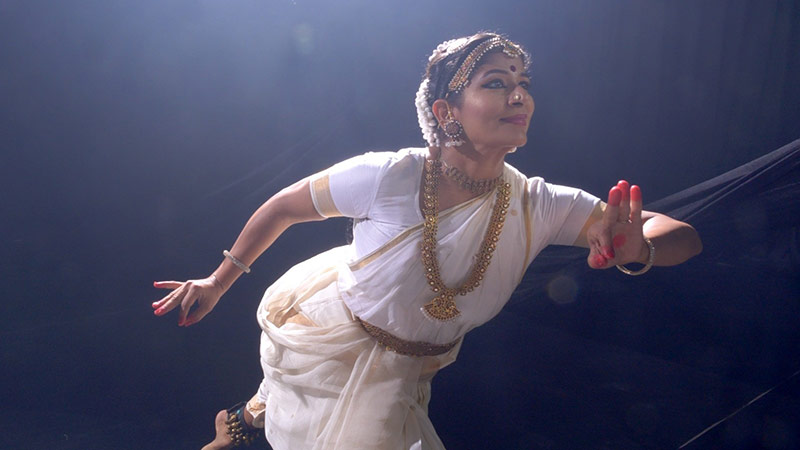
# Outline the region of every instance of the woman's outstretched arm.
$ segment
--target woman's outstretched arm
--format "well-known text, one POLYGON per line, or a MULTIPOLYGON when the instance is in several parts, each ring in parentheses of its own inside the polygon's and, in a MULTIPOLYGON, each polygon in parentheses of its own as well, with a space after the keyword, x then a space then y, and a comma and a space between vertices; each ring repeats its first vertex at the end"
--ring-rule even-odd
MULTIPOLYGON (((280 191, 259 207, 247 222, 229 252, 248 267, 292 224, 325 219, 316 210, 311 197, 308 177, 280 191)), ((161 316, 178 307, 179 311, 178 325, 186 326, 196 323, 212 310, 222 296, 243 272, 229 258, 224 258, 218 268, 207 278, 181 282, 175 281, 160 281, 153 283, 156 288, 171 289, 170 293, 152 305, 156 315, 161 316)))

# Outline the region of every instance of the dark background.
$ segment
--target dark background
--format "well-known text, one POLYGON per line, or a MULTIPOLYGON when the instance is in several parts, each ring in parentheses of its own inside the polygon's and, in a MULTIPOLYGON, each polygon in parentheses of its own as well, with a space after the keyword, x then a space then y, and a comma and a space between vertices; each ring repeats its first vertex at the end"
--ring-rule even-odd
MULTIPOLYGON (((251 396, 260 379, 255 309, 265 288, 291 265, 346 239, 346 220, 294 226, 267 252, 204 321, 187 329, 177 327, 175 314, 155 319, 149 304, 162 295, 151 287, 152 280, 206 276, 218 263, 253 209, 282 187, 356 153, 422 145, 413 100, 428 54, 443 40, 487 29, 506 33, 531 51, 535 112, 527 145, 508 159, 521 171, 601 195, 621 177, 642 185, 646 202, 681 190, 736 167, 800 137, 800 4, 795 1, 741 0, 697 1, 635 0, 463 1, 60 1, 0 0, 0 270, 3 291, 0 303, 0 448, 198 448, 212 437, 215 411, 251 396)), ((800 368, 799 290, 796 266, 774 268, 762 260, 736 265, 714 252, 640 280, 609 271, 578 279, 577 294, 564 298, 522 290, 499 317, 467 337, 459 361, 435 378, 431 417, 447 448, 575 449, 675 448, 768 389, 778 388, 690 445, 694 448, 800 448, 800 386, 791 375, 800 368)), ((751 251, 738 241, 729 248, 751 251)))

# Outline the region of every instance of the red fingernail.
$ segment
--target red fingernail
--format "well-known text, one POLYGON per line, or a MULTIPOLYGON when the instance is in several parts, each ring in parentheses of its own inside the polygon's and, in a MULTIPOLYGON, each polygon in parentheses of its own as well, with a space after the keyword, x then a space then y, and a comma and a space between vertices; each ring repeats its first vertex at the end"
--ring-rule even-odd
POLYGON ((178 324, 178 326, 184 326, 186 323, 184 319, 179 319, 178 324))
POLYGON ((155 314, 160 316, 161 315, 165 312, 163 307, 160 308, 155 310, 154 312, 155 314))
POLYGON ((627 202, 629 198, 629 186, 628 182, 624 180, 620 180, 618 183, 617 187, 621 188, 622 194, 622 202, 627 202))
POLYGON ((603 256, 608 259, 613 259, 614 257, 614 252, 612 248, 608 247, 604 247, 603 250, 603 256))
POLYGON ((627 238, 623 235, 617 235, 613 237, 613 246, 617 248, 622 247, 625 243, 627 238))
POLYGON ((593 259, 595 267, 602 267, 606 265, 607 261, 607 259, 601 255, 595 255, 593 259))
POLYGON ((186 320, 183 325, 183 326, 187 327, 196 323, 194 320, 186 320))
POLYGON ((640 188, 636 185, 632 185, 630 189, 630 196, 632 201, 636 201, 638 202, 642 200, 642 196, 640 188))
POLYGON ((157 281, 154 281, 153 284, 154 287, 157 287, 158 283, 157 281))
POLYGON ((612 206, 619 206, 621 202, 622 194, 621 189, 615 186, 610 189, 609 194, 609 199, 608 203, 612 206))

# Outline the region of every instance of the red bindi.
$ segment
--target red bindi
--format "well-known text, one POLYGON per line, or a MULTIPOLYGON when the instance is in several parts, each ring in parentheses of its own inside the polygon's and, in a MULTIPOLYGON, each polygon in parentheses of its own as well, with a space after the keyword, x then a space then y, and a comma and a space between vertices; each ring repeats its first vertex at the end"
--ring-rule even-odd
POLYGON ((512 72, 516 72, 516 67, 515 65, 511 65, 510 67, 510 71, 512 72))

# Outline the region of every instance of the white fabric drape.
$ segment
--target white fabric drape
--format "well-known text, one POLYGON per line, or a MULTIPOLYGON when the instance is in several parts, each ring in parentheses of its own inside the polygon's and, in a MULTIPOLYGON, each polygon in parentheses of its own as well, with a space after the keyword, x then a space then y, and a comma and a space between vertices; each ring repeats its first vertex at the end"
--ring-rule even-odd
POLYGON ((432 357, 403 356, 384 349, 360 327, 337 293, 335 272, 349 248, 340 247, 317 256, 292 268, 267 291, 258 312, 258 320, 263 329, 261 345, 261 361, 265 376, 258 394, 266 405, 266 436, 274 450, 382 449, 444 449, 427 415, 431 378, 436 371, 454 361, 461 345, 443 355, 432 357), (284 322, 285 318, 298 311, 313 322, 312 326, 284 322))
MULTIPOLYGON (((453 321, 441 322, 426 319, 419 309, 433 297, 424 276, 419 252, 422 229, 418 198, 426 149, 408 149, 395 153, 369 154, 349 160, 311 178, 312 198, 319 212, 327 216, 344 215, 357 218, 352 245, 333 249, 294 266, 266 291, 257 314, 262 331, 261 356, 264 378, 258 396, 265 405, 266 436, 275 450, 326 449, 377 449, 396 450, 444 448, 427 415, 431 379, 437 370, 455 361, 461 343, 446 354, 433 357, 403 356, 385 349, 363 330, 355 316, 405 340, 444 344, 461 339, 468 331, 488 321, 501 310, 536 254, 549 243, 572 243, 599 200, 579 190, 546 184, 541 178, 528 178, 506 164, 503 177, 511 186, 511 202, 499 242, 479 288, 455 301, 462 314, 453 321), (299 313, 303 320, 289 320, 299 313)), ((468 275, 487 228, 495 200, 493 191, 439 213, 438 256, 444 283, 458 286, 468 275)))

